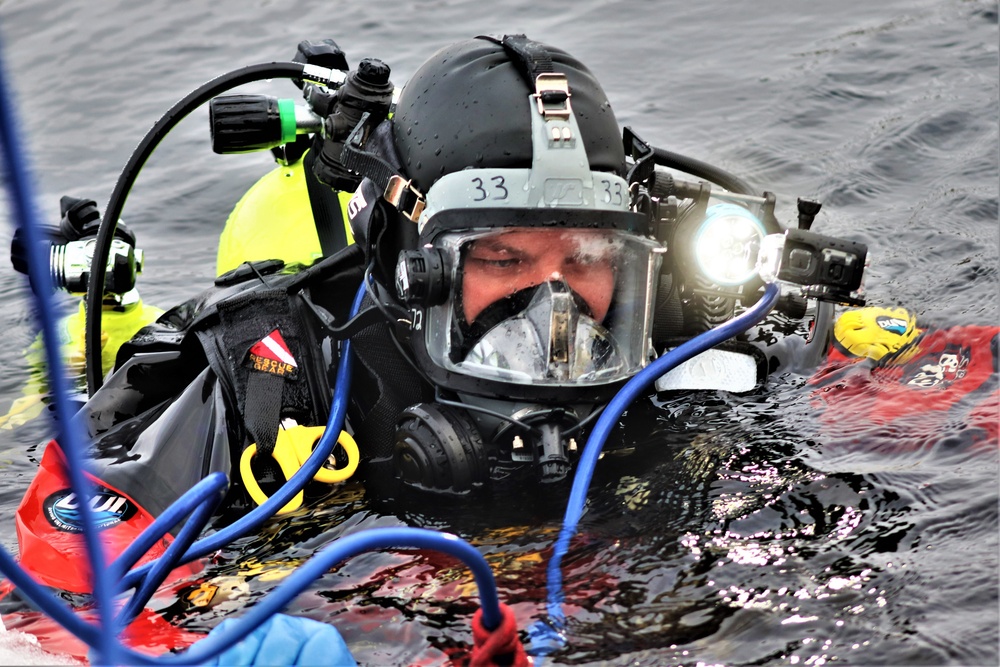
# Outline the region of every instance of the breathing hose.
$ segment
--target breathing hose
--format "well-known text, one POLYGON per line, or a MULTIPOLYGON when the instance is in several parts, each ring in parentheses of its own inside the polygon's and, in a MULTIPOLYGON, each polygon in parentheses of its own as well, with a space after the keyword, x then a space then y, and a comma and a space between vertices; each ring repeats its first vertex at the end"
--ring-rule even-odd
POLYGON ((682 155, 660 148, 652 147, 656 164, 681 171, 717 184, 729 191, 740 194, 749 195, 757 194, 753 187, 746 181, 718 167, 691 157, 682 155))
POLYGON ((102 384, 101 329, 102 304, 107 263, 116 227, 127 197, 140 171, 154 150, 172 128, 195 109, 212 98, 239 86, 256 81, 280 78, 307 79, 321 83, 339 82, 341 72, 295 62, 273 62, 247 66, 222 75, 204 84, 173 105, 151 128, 136 147, 120 175, 109 200, 97 233, 86 297, 85 355, 88 396, 92 396, 102 384))

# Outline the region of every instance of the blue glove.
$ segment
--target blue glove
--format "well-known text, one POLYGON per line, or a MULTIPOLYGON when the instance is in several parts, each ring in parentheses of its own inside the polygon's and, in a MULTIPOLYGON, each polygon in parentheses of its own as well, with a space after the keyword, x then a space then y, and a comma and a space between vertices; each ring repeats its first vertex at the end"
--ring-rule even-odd
MULTIPOLYGON (((247 637, 209 662, 204 664, 208 667, 279 667, 346 666, 356 667, 356 663, 339 633, 333 626, 314 620, 280 614, 276 614, 247 637)), ((238 619, 227 619, 214 628, 209 636, 224 632, 238 619)))

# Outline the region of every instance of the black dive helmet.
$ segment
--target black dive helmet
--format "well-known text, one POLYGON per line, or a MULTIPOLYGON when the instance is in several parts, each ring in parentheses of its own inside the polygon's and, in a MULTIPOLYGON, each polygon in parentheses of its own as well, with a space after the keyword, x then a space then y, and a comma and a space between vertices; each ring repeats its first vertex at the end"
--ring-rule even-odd
POLYGON ((371 129, 359 124, 344 150, 344 164, 366 177, 349 207, 354 234, 369 256, 371 277, 384 306, 398 309, 400 347, 434 389, 436 399, 408 406, 398 418, 393 455, 394 473, 410 486, 462 492, 528 469, 546 482, 565 478, 586 420, 652 358, 651 333, 656 280, 664 247, 650 235, 650 215, 638 211, 628 185, 621 132, 606 96, 589 69, 565 52, 518 36, 479 37, 443 48, 422 65, 403 88, 392 118, 371 129))

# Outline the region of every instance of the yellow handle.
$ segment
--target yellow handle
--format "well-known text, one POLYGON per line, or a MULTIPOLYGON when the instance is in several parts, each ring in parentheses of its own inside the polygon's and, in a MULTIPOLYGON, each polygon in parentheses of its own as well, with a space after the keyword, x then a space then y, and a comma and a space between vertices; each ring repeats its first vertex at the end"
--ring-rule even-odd
MULTIPOLYGON (((279 465, 287 481, 297 472, 312 453, 314 445, 321 437, 325 430, 323 426, 309 427, 297 425, 290 428, 279 429, 272 456, 279 465)), ((338 441, 348 455, 348 464, 341 469, 321 467, 314 476, 315 481, 331 484, 341 482, 351 477, 358 467, 360 456, 357 444, 351 435, 345 431, 341 431, 338 441)), ((257 452, 257 447, 255 442, 245 449, 240 459, 240 472, 245 486, 252 499, 260 506, 269 498, 261 489, 254 475, 251 463, 257 452)), ((300 508, 304 498, 301 490, 275 514, 280 515, 286 514, 300 508)))
MULTIPOLYGON (((251 467, 251 462, 257 452, 257 446, 255 442, 245 449, 241 456, 240 467, 241 476, 250 496, 259 506, 268 500, 268 496, 263 493, 255 477, 251 467)), ((301 467, 294 448, 288 440, 282 437, 284 430, 279 430, 277 441, 272 456, 278 463, 286 480, 292 477, 301 467)), ((301 507, 303 500, 303 492, 301 489, 292 499, 276 512, 276 515, 284 515, 301 507)))

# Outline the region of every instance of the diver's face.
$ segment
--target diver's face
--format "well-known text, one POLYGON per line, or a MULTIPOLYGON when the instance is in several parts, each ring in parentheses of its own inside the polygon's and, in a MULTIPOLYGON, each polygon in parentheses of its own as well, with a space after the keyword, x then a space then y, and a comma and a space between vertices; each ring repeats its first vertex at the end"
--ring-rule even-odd
POLYGON ((608 233, 601 230, 522 229, 498 233, 474 240, 465 254, 462 278, 462 297, 465 320, 470 324, 489 305, 520 290, 551 281, 564 281, 588 304, 597 323, 603 321, 609 309, 615 286, 613 241, 608 233))

